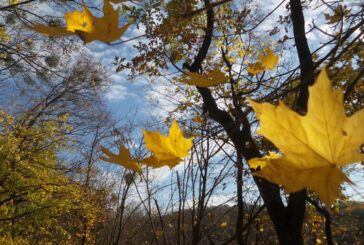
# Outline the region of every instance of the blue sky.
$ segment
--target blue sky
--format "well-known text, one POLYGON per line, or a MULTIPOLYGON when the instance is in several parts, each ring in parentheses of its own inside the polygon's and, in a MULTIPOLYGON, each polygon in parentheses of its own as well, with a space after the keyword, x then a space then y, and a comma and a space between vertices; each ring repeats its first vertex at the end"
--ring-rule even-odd
MULTIPOLYGON (((157 113, 162 122, 164 117, 166 117, 165 108, 169 107, 168 100, 164 99, 162 89, 164 88, 157 82, 152 86, 148 77, 140 76, 136 81, 131 83, 126 79, 127 75, 125 70, 116 74, 115 70, 116 68, 112 63, 115 56, 130 58, 137 53, 133 45, 139 41, 144 41, 141 38, 115 46, 110 46, 96 40, 85 47, 90 55, 100 62, 106 67, 110 74, 111 85, 108 89, 103 99, 107 105, 109 110, 112 111, 115 118, 121 118, 125 115, 131 112, 136 112, 135 116, 141 120, 149 119, 147 118, 157 113), (158 99, 159 103, 155 103, 158 99)), ((316 9, 311 9, 305 12, 306 24, 306 31, 314 24, 320 24, 320 29, 329 31, 329 27, 323 23, 324 17, 324 13, 329 11, 324 7, 316 9), (319 18, 315 18, 318 14, 319 18)), ((271 26, 277 19, 279 15, 286 15, 286 10, 285 6, 288 0, 279 7, 275 13, 267 18, 264 23, 255 31, 257 35, 264 35, 267 31, 271 30, 271 26)), ((308 34, 311 51, 318 47, 320 43, 325 42, 325 38, 318 31, 308 34)), ((266 14, 277 6, 280 1, 270 0, 268 1, 260 1, 258 8, 263 9, 266 14)), ((121 39, 126 40, 144 34, 142 29, 138 30, 132 25, 121 39)), ((290 57, 287 52, 295 52, 294 48, 291 50, 283 50, 280 56, 280 63, 291 62, 291 60, 287 60, 283 57, 290 57)), ((162 169, 156 170, 155 174, 162 176, 164 180, 169 176, 170 171, 167 167, 162 169)), ((356 188, 360 190, 364 185, 361 176, 352 175, 356 183, 356 188)), ((290 28, 288 33, 282 31, 277 35, 281 37, 284 35, 293 36, 290 28)), ((98 0, 91 3, 95 5, 102 7, 102 1, 98 0)), ((348 192, 354 196, 356 192, 352 190, 348 192)), ((50 10, 45 7, 42 11, 49 12, 50 10)), ((325 54, 325 49, 322 49, 320 54, 325 54)), ((93 12, 98 16, 100 13, 93 12)))

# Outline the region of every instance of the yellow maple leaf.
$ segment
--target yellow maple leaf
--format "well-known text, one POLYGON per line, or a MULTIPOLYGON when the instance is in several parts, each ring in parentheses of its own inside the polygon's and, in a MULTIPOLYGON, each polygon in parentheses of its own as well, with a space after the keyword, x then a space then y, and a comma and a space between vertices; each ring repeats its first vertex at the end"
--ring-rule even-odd
POLYGON ((157 159, 153 154, 153 156, 146 158, 141 161, 142 164, 153 168, 158 168, 166 166, 170 167, 171 169, 181 162, 183 160, 180 158, 174 158, 165 160, 161 160, 157 159))
POLYGON ((141 175, 141 167, 143 167, 137 163, 139 162, 135 159, 131 158, 130 153, 123 145, 120 145, 119 151, 119 155, 114 154, 104 147, 101 147, 101 151, 105 154, 106 154, 108 158, 104 157, 100 157, 101 160, 117 164, 129 169, 135 171, 140 175, 141 175))
MULTIPOLYGON (((154 132, 143 130, 144 136, 144 140, 146 144, 146 148, 152 151, 154 155, 154 159, 149 160, 151 161, 157 159, 161 164, 164 163, 172 168, 178 164, 183 159, 180 159, 189 155, 189 151, 192 146, 192 142, 193 138, 185 139, 182 132, 178 126, 175 119, 169 131, 169 136, 164 136, 158 132, 154 132)), ((152 165, 157 163, 154 162, 152 165)))
POLYGON ((248 67, 247 70, 247 71, 252 74, 254 75, 261 72, 265 70, 265 66, 264 68, 260 62, 256 62, 258 63, 252 64, 253 63, 248 64, 249 69, 248 67))
POLYGON ((54 27, 48 26, 41 24, 36 24, 32 26, 31 25, 31 29, 46 36, 64 36, 75 35, 75 33, 70 31, 67 31, 67 29, 63 27, 58 27, 60 26, 54 27))
POLYGON ((276 145, 282 151, 283 157, 274 160, 271 156, 264 159, 250 159, 249 164, 254 167, 261 166, 261 170, 252 174, 262 177, 272 182, 282 185, 287 193, 295 192, 309 187, 316 192, 327 207, 339 196, 340 184, 344 181, 352 183, 338 167, 357 162, 364 161, 364 154, 360 152, 360 148, 364 142, 364 110, 360 110, 350 117, 346 116, 343 104, 343 94, 341 89, 333 90, 325 69, 323 69, 314 85, 309 90, 308 110, 306 115, 302 116, 291 110, 282 103, 277 106, 266 103, 259 103, 249 100, 255 111, 260 122, 259 133, 263 135, 276 145), (264 160, 265 164, 258 163, 264 160))
POLYGON ((118 40, 132 23, 132 21, 120 28, 118 27, 119 23, 119 9, 114 10, 109 0, 104 0, 104 4, 103 9, 104 16, 101 18, 95 17, 89 10, 83 2, 83 11, 81 12, 77 11, 77 10, 71 13, 66 13, 65 18, 67 25, 66 27, 53 27, 47 26, 40 24, 36 24, 31 27, 33 30, 47 36, 59 36, 78 35, 84 42, 84 44, 97 40, 107 43, 118 40))
POLYGON ((265 50, 265 56, 264 54, 260 54, 258 57, 258 62, 260 62, 265 69, 267 69, 271 70, 275 69, 275 68, 279 61, 279 58, 276 54, 275 56, 274 52, 269 48, 265 50))
POLYGON ((186 71, 178 81, 189 85, 193 85, 201 87, 206 87, 213 86, 229 82, 229 78, 225 76, 226 75, 222 72, 220 70, 217 66, 211 71, 207 72, 206 74, 202 74, 194 73, 186 71))
POLYGON ((267 164, 269 164, 272 159, 277 159, 279 158, 279 154, 271 152, 269 152, 269 155, 261 158, 254 158, 254 160, 252 159, 249 163, 250 168, 255 169, 260 169, 264 168, 267 164))
POLYGON ((246 70, 250 73, 255 75, 256 74, 263 71, 276 69, 275 68, 279 61, 279 57, 276 55, 275 55, 273 51, 268 47, 264 52, 258 56, 258 60, 257 63, 253 64, 248 64, 249 68, 246 70))

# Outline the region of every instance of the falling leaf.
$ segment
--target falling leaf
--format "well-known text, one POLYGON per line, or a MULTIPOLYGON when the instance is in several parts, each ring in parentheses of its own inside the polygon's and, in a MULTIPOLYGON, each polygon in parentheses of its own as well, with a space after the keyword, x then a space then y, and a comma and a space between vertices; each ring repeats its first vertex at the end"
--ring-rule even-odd
POLYGON ((169 131, 169 136, 165 136, 161 134, 157 131, 158 132, 152 132, 143 130, 144 136, 144 140, 146 144, 146 148, 147 148, 153 152, 155 159, 161 162, 165 162, 171 169, 176 165, 183 159, 180 159, 189 155, 189 151, 192 146, 192 142, 193 138, 185 139, 182 132, 178 126, 175 119, 169 131))
POLYGON ((260 165, 261 170, 253 173, 254 175, 262 177, 272 182, 282 185, 287 193, 296 192, 305 188, 310 188, 316 192, 327 207, 339 196, 340 184, 344 181, 352 183, 338 167, 362 161, 364 160, 364 154, 359 151, 360 147, 364 142, 364 110, 360 110, 350 117, 346 116, 343 104, 343 94, 341 89, 333 90, 325 69, 323 69, 314 85, 309 90, 308 110, 306 115, 302 116, 291 110, 282 103, 277 106, 266 103, 259 103, 249 100, 255 111, 260 122, 259 133, 263 135, 276 145, 282 151, 283 157, 276 159, 271 156, 261 159, 256 158, 249 161, 250 165, 256 167, 260 165))
POLYGON ((141 161, 142 164, 147 166, 150 167, 154 168, 158 168, 166 166, 168 166, 171 168, 172 168, 178 164, 178 163, 182 161, 182 159, 180 158, 174 158, 165 160, 161 160, 157 159, 153 154, 153 156, 146 158, 141 161))
POLYGON ((95 17, 89 10, 83 2, 83 11, 81 12, 77 11, 77 10, 71 13, 66 13, 65 18, 67 26, 65 27, 53 27, 47 26, 40 24, 36 24, 31 27, 33 30, 47 36, 59 36, 78 35, 84 42, 84 44, 97 40, 107 43, 117 40, 122 36, 127 29, 132 23, 132 21, 120 28, 118 27, 119 23, 119 9, 114 10, 109 0, 104 0, 104 4, 103 9, 104 16, 101 18, 95 17))
POLYGON ((178 81, 189 85, 193 85, 201 87, 206 87, 213 86, 226 83, 229 81, 229 78, 224 75, 223 71, 222 73, 218 67, 216 67, 211 71, 210 71, 205 74, 201 75, 197 73, 187 72, 189 71, 184 72, 187 74, 183 74, 181 79, 178 79, 178 81))
POLYGON ((63 36, 74 35, 74 33, 70 31, 67 31, 67 29, 63 27, 52 27, 40 24, 36 24, 31 27, 31 29, 32 29, 37 32, 38 32, 46 36, 63 36))
POLYGON ((254 75, 258 73, 263 72, 265 69, 260 62, 255 63, 257 64, 248 64, 249 68, 247 68, 247 71, 252 74, 254 75))
POLYGON ((130 153, 124 146, 120 145, 119 151, 119 155, 114 154, 104 147, 101 147, 101 151, 105 154, 106 154, 108 158, 104 157, 100 157, 101 160, 117 164, 134 171, 138 172, 139 175, 141 175, 141 165, 139 165, 137 160, 132 158, 131 159, 130 153))
POLYGON ((222 227, 226 227, 227 226, 227 222, 222 222, 220 226, 222 227))
POLYGON ((273 51, 269 48, 265 51, 266 55, 261 54, 261 55, 258 56, 258 62, 260 62, 262 66, 266 69, 272 70, 275 69, 275 68, 279 61, 279 57, 275 55, 273 51))
POLYGON ((268 47, 264 52, 266 54, 261 54, 258 56, 258 60, 257 63, 253 64, 248 64, 249 68, 246 70, 250 73, 254 75, 261 72, 268 70, 274 70, 279 61, 279 57, 276 55, 275 55, 273 51, 268 47))

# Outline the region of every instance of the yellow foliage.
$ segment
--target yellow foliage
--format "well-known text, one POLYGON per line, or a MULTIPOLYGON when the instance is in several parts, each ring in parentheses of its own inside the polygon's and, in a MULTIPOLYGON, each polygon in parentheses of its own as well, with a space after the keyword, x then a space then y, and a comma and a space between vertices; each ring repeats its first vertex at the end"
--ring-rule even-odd
POLYGON ((226 83, 229 81, 229 78, 224 75, 223 71, 222 73, 218 67, 216 67, 211 71, 210 71, 205 74, 201 75, 197 73, 194 73, 186 71, 185 73, 178 81, 189 85, 193 85, 201 87, 206 87, 213 86, 226 83))
POLYGON ((265 167, 268 163, 269 166, 270 160, 274 159, 278 159, 279 158, 279 154, 271 152, 269 152, 269 155, 261 158, 256 158, 252 159, 249 163, 250 168, 257 169, 260 167, 261 169, 265 167))
POLYGON ((0 41, 7 41, 7 42, 11 41, 11 37, 7 34, 5 27, 1 26, 0 27, 0 41))
POLYGON ((254 175, 262 177, 272 182, 282 185, 287 193, 295 192, 309 187, 316 192, 327 207, 339 196, 340 184, 344 181, 351 182, 338 167, 357 162, 364 161, 364 155, 359 150, 364 141, 364 109, 347 118, 343 105, 343 95, 341 89, 333 90, 325 69, 323 69, 314 85, 309 90, 308 110, 307 115, 302 116, 291 110, 282 103, 277 106, 266 103, 261 104, 249 100, 254 109, 261 124, 259 132, 276 145, 282 151, 283 157, 276 159, 271 156, 265 158, 249 160, 249 164, 253 167, 261 166, 261 170, 254 173, 254 175))
POLYGON ((89 10, 83 2, 83 12, 75 11, 71 13, 66 13, 65 18, 67 25, 66 27, 53 27, 47 26, 40 24, 36 24, 31 27, 33 30, 47 36, 59 36, 78 35, 84 42, 84 44, 97 40, 107 43, 117 40, 120 38, 131 24, 132 21, 118 29, 119 21, 119 9, 114 10, 109 0, 104 0, 104 4, 103 9, 104 16, 101 18, 95 17, 89 10))

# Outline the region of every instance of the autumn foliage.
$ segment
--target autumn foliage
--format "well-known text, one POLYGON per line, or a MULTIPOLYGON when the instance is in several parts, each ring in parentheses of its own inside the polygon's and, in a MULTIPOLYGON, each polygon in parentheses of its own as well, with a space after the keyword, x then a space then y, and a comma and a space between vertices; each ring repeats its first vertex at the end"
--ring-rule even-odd
POLYGON ((103 0, 102 8, 91 1, 45 3, 59 11, 59 3, 69 7, 62 18, 41 17, 31 1, 6 1, 1 9, 0 30, 0 78, 5 85, 2 92, 4 104, 0 109, 0 244, 191 244, 324 244, 360 244, 364 237, 362 204, 351 199, 346 188, 359 192, 362 187, 355 184, 364 159, 363 34, 363 7, 355 3, 317 2, 296 0, 282 1, 266 12, 259 1, 103 0), (127 79, 136 82, 141 75, 146 76, 171 105, 164 117, 145 122, 125 116, 129 121, 115 120, 103 103, 111 71, 125 72, 127 79), (79 51, 93 41, 102 42, 105 47, 123 47, 133 41, 133 52, 114 58, 113 69, 105 68, 79 51), (307 31, 307 12, 314 8, 323 9, 309 25, 311 29, 307 31), (124 36, 131 30, 144 33, 137 37, 124 36), (323 41, 311 40, 317 34, 323 41), (169 175, 167 182, 162 175, 167 171, 169 175), (215 198, 224 200, 211 204, 215 198), (161 133, 168 127, 168 135, 161 133))

